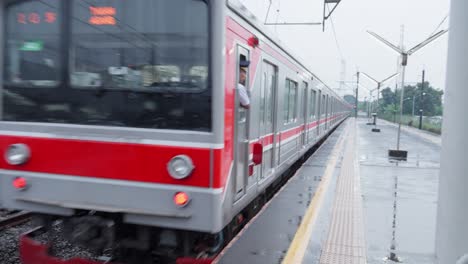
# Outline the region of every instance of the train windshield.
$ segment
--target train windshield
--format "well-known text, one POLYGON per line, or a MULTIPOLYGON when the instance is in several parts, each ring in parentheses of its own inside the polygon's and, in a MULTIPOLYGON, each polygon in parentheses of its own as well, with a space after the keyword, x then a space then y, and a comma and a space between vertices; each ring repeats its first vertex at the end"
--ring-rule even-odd
POLYGON ((36 1, 19 1, 7 6, 5 19, 6 27, 3 102, 2 119, 8 121, 39 122, 169 129, 179 129, 205 131, 211 131, 211 90, 209 59, 209 7, 205 0, 74 0, 70 1, 52 0, 36 1))

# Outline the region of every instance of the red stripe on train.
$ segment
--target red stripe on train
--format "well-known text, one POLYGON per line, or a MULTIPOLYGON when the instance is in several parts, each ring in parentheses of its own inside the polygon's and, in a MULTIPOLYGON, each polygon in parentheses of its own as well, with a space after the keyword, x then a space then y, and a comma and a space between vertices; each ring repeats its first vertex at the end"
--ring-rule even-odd
MULTIPOLYGON (((278 137, 277 136, 277 141, 279 140, 283 141, 295 136, 299 135, 303 130, 304 132, 304 126, 299 126, 294 128, 293 128, 280 133, 278 137)), ((260 143, 265 147, 270 145, 273 144, 273 138, 274 138, 273 134, 269 134, 260 138, 260 139, 250 143, 250 149, 252 149, 253 144, 260 143)), ((321 125, 327 121, 331 121, 338 118, 343 115, 336 115, 336 116, 325 119, 320 120, 321 125)), ((318 126, 319 121, 315 121, 306 125, 307 129, 311 129, 318 126)))
POLYGON ((28 145, 31 151, 31 158, 26 164, 19 166, 8 165, 2 157, 0 161, 0 168, 4 169, 13 170, 87 177, 167 184, 173 184, 203 187, 209 187, 210 163, 210 149, 150 145, 123 143, 100 142, 28 137, 0 136, 0 150, 2 154, 10 144, 21 143, 28 145), (186 179, 180 180, 175 180, 168 174, 167 165, 171 158, 184 153, 192 159, 195 167, 193 174, 186 179))

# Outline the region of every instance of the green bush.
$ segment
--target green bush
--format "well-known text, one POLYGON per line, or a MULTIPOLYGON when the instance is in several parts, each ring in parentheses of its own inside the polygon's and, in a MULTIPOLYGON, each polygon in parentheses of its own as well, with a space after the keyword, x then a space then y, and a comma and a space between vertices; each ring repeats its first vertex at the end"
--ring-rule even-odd
MULTIPOLYGON (((422 129, 433 133, 440 134, 441 134, 441 124, 434 124, 427 121, 423 119, 422 129)), ((419 117, 414 117, 406 115, 402 116, 402 124, 403 124, 417 128, 419 128, 419 117)), ((399 113, 395 116, 391 113, 386 112, 379 116, 381 118, 391 122, 398 122, 399 118, 399 113)))

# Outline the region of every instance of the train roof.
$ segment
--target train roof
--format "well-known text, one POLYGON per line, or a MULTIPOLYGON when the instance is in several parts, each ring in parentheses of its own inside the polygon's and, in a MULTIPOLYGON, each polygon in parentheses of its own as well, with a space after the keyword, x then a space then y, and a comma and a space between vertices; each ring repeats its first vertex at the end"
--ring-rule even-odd
POLYGON ((336 97, 345 102, 343 98, 337 94, 334 90, 327 85, 316 75, 315 75, 305 63, 303 63, 304 60, 302 59, 287 48, 285 46, 275 35, 275 34, 265 27, 253 13, 244 5, 238 0, 226 0, 228 7, 242 18, 252 26, 261 32, 267 38, 275 44, 279 48, 293 59, 297 63, 307 71, 313 78, 319 82, 322 87, 318 87, 321 89, 325 87, 329 90, 334 93, 336 97))

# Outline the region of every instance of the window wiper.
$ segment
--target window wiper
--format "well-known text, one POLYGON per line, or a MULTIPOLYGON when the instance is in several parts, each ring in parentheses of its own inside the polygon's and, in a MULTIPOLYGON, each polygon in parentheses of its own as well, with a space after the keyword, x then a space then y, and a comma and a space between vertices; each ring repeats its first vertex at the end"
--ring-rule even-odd
POLYGON ((59 83, 58 81, 50 80, 20 80, 22 81, 13 82, 9 82, 5 83, 6 85, 14 87, 27 88, 52 88, 56 87, 59 83))
POLYGON ((154 91, 172 93, 190 93, 202 91, 206 89, 207 88, 198 85, 192 82, 155 82, 148 86, 146 87, 151 88, 158 88, 153 90, 154 91))
POLYGON ((150 86, 128 87, 124 87, 104 85, 98 86, 87 86, 73 87, 76 89, 91 90, 95 90, 95 95, 99 97, 103 95, 108 92, 131 92, 136 93, 141 92, 164 93, 168 94, 187 93, 195 93, 202 92, 206 90, 206 86, 200 86, 191 82, 154 82, 150 86))

